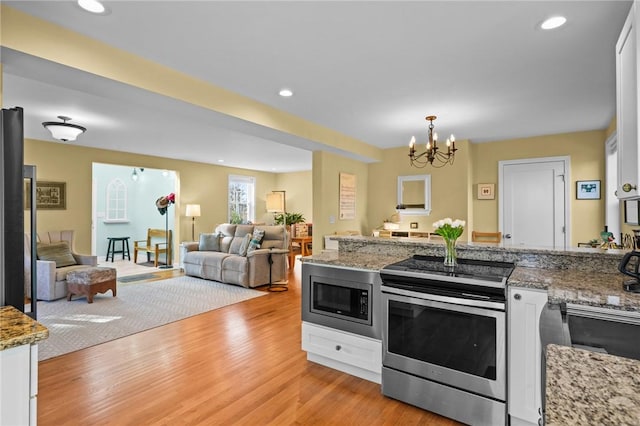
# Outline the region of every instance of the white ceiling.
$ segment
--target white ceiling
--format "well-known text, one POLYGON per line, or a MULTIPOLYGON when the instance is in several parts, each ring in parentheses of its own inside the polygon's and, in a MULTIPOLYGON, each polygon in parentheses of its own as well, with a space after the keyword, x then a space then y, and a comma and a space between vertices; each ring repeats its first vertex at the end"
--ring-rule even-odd
MULTIPOLYGON (((475 1, 454 1, 105 1, 110 13, 102 16, 88 14, 71 1, 3 1, 12 7, 283 110, 382 148, 407 145, 412 135, 425 139, 425 115, 437 114, 436 129, 442 136, 453 132, 457 138, 480 142, 606 128, 615 114, 615 43, 631 3, 627 1, 475 1), (569 23, 556 31, 541 31, 537 26, 542 20, 557 13, 566 16, 569 23), (293 98, 280 98, 277 93, 282 86, 294 89, 293 98)), ((52 140, 40 123, 65 114, 89 129, 76 144, 217 164, 268 171, 310 170, 312 150, 321 148, 318 144, 231 118, 3 48, 4 82, 3 107, 25 107, 25 137, 52 140)))

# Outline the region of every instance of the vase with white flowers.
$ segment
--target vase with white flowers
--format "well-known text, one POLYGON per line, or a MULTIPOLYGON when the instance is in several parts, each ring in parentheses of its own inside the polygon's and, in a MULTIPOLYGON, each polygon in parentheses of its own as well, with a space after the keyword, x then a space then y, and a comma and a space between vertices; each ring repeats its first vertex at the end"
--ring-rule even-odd
POLYGON ((445 249, 444 266, 455 266, 457 262, 457 257, 455 245, 456 245, 456 241, 461 235, 463 233, 466 222, 462 220, 453 220, 450 218, 446 218, 433 223, 434 233, 443 237, 445 244, 445 249))

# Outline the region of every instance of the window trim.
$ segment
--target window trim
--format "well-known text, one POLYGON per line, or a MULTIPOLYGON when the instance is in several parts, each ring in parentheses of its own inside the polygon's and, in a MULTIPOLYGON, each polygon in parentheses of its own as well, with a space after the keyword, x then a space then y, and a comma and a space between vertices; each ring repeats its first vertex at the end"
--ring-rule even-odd
POLYGON ((114 178, 107 184, 106 189, 105 220, 104 218, 103 223, 128 223, 129 221, 127 213, 128 209, 127 201, 128 189, 125 183, 119 178, 114 178), (116 199, 114 200, 112 196, 115 190, 116 199), (112 207, 115 200, 116 206, 112 207), (112 217, 112 212, 117 213, 112 217), (119 215, 120 211, 123 215, 119 215))

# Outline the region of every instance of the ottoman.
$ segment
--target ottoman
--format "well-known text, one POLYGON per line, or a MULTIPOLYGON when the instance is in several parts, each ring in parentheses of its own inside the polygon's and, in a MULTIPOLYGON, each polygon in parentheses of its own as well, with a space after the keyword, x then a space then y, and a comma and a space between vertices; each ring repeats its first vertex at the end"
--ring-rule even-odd
POLYGON ((98 293, 104 293, 110 289, 114 298, 116 295, 116 269, 108 267, 91 267, 83 269, 72 271, 67 274, 67 300, 70 301, 73 295, 82 295, 86 296, 88 303, 93 303, 93 296, 98 293))

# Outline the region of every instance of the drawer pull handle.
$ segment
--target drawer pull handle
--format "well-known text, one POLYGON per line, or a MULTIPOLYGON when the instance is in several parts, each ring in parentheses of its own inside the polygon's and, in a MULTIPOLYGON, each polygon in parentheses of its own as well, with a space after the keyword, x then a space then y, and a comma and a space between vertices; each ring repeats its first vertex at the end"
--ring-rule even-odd
POLYGON ((342 349, 341 345, 336 345, 335 349, 338 351, 340 351, 342 349))

